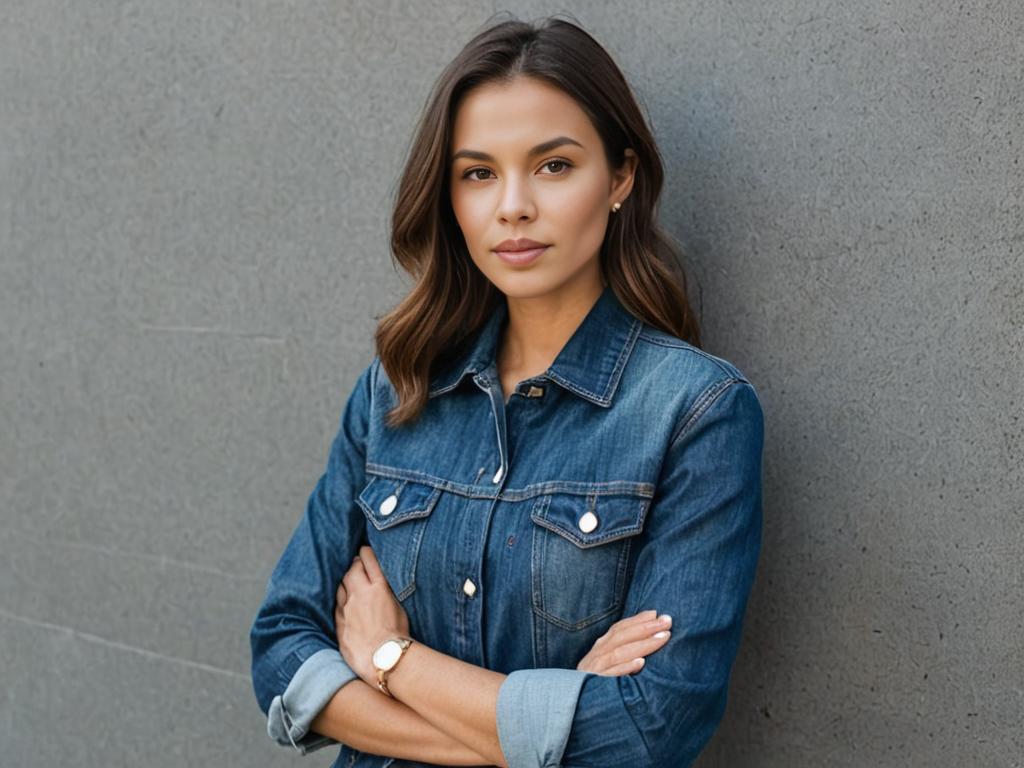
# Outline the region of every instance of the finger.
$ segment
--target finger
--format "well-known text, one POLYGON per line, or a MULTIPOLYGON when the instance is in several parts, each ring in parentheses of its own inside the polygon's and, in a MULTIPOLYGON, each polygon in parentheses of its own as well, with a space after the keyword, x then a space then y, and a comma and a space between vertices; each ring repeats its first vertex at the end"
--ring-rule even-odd
POLYGON ((658 614, 656 610, 652 609, 649 610, 645 610, 617 622, 614 626, 620 626, 624 627, 631 626, 635 624, 642 624, 656 618, 658 614))
POLYGON ((614 665, 598 674, 608 676, 621 676, 627 674, 632 674, 637 672, 643 668, 645 660, 641 657, 637 657, 626 662, 614 665))
POLYGON ((358 555, 353 559, 352 564, 343 578, 343 583, 350 594, 358 586, 369 584, 369 579, 366 573, 363 562, 358 555))
POLYGON ((667 623, 663 623, 659 618, 649 616, 643 621, 631 621, 627 623, 621 623, 614 625, 610 631, 613 642, 617 645, 647 637, 662 629, 671 629, 671 618, 667 623))
POLYGON ((605 663, 610 666, 628 662, 638 657, 645 657, 662 648, 671 639, 671 631, 663 630, 664 634, 661 638, 654 635, 619 646, 605 654, 605 663))
POLYGON ((370 546, 365 545, 360 547, 359 552, 359 556, 369 579, 372 583, 384 580, 384 575, 375 554, 370 546))
POLYGON ((343 606, 347 599, 348 594, 343 581, 339 583, 339 584, 336 590, 336 605, 343 606))
POLYGON ((657 611, 653 609, 642 611, 632 616, 620 620, 614 623, 605 634, 598 639, 598 642, 619 642, 619 638, 623 632, 627 631, 634 627, 643 625, 657 619, 657 611))

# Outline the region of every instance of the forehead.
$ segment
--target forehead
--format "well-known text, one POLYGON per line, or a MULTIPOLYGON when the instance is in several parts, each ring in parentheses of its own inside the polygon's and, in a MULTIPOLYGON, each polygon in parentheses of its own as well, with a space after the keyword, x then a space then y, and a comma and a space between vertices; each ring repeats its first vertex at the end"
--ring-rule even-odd
POLYGON ((520 77, 509 83, 489 83, 478 86, 465 94, 457 107, 453 124, 451 153, 460 149, 472 149, 484 151, 525 151, 539 142, 561 134, 571 136, 589 149, 600 140, 590 120, 574 99, 558 88, 531 78, 520 77))

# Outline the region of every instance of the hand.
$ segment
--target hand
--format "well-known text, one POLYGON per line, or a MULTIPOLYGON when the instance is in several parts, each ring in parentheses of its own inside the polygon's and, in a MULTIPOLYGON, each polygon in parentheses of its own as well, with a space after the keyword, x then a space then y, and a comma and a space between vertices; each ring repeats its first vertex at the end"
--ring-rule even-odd
POLYGON ((621 620, 612 625, 610 629, 596 641, 593 647, 577 665, 577 669, 594 672, 608 676, 619 676, 637 672, 643 668, 644 657, 665 645, 670 638, 671 619, 665 624, 657 619, 657 612, 652 609, 621 620), (653 636, 657 631, 666 631, 666 636, 659 638, 653 636))
POLYGON ((346 663, 367 683, 377 689, 376 671, 372 662, 372 655, 381 642, 395 635, 410 636, 407 613, 395 597, 370 546, 362 546, 336 590, 336 604, 334 614, 339 650, 346 663))

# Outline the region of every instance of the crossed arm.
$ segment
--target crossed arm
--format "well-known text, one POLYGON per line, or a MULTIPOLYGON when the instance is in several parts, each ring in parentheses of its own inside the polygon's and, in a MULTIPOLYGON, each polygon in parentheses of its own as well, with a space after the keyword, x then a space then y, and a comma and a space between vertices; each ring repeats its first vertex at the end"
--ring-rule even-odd
MULTIPOLYGON (((321 711, 310 712, 307 745, 314 739, 328 737, 364 752, 445 765, 502 766, 532 764, 529 750, 524 750, 518 731, 535 732, 534 719, 543 719, 545 732, 551 725, 559 734, 569 727, 577 703, 572 686, 554 685, 554 708, 545 705, 544 696, 528 695, 524 701, 521 680, 442 654, 421 642, 414 642, 388 677, 394 699, 376 689, 368 666, 356 662, 378 641, 368 638, 365 619, 368 613, 376 624, 395 626, 383 634, 408 634, 407 621, 387 616, 389 608, 400 610, 370 547, 363 547, 338 590, 335 612, 339 649, 355 678, 350 679, 327 676, 324 681, 334 679, 335 687, 326 689, 321 711), (502 688, 506 681, 521 691, 502 698, 502 688), (563 689, 572 694, 570 699, 559 695, 563 689), (521 716, 524 705, 530 714, 521 716)), ((582 673, 624 674, 639 669, 630 661, 661 648, 668 632, 651 633, 670 624, 658 621, 650 609, 616 623, 581 661, 576 671, 561 670, 555 673, 580 682, 582 673)), ((543 765, 550 764, 549 754, 562 747, 544 734, 543 765)))
POLYGON ((395 700, 358 678, 344 685, 312 722, 311 730, 335 739, 361 751, 442 765, 486 765, 507 766, 498 738, 496 722, 498 690, 506 675, 467 663, 414 641, 387 680, 395 700))

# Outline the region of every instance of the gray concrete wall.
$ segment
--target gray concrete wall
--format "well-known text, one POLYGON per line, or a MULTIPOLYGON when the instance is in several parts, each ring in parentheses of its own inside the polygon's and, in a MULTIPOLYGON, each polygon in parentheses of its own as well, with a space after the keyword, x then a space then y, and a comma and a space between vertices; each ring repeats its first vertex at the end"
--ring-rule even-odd
MULTIPOLYGON (((506 7, 525 17, 568 9, 613 51, 643 100, 668 163, 662 219, 687 248, 702 307, 707 348, 740 364, 760 389, 767 415, 764 553, 725 719, 700 766, 1024 766, 1024 497, 1024 286, 1022 200, 1024 9, 1018 1, 876 0, 621 4, 93 2, 7 0, 0 8, 0 510, 0 762, 5 766, 284 766, 301 758, 269 741, 248 680, 247 631, 268 575, 321 470, 344 398, 371 354, 374 319, 405 290, 386 250, 388 207, 416 114, 438 70, 492 12, 506 7)), ((334 749, 303 758, 308 765, 329 765, 334 749)))

